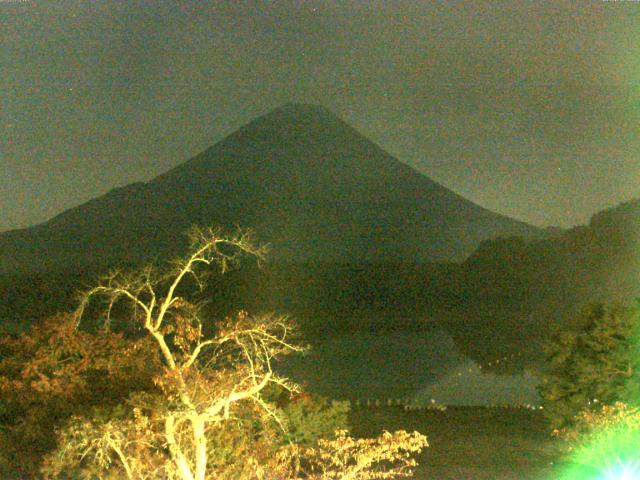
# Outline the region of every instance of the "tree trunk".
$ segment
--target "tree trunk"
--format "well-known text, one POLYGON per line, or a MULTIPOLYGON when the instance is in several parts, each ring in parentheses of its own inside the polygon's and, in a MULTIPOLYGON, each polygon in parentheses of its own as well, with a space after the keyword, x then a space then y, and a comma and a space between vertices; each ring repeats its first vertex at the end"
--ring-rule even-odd
POLYGON ((195 450, 195 480, 205 480, 207 461, 207 441, 205 433, 205 419, 201 416, 194 416, 191 420, 193 431, 195 450))
POLYGON ((176 441, 175 434, 175 418, 170 414, 165 421, 165 432, 170 453, 172 459, 182 480, 195 480, 195 478, 191 471, 188 462, 176 441))

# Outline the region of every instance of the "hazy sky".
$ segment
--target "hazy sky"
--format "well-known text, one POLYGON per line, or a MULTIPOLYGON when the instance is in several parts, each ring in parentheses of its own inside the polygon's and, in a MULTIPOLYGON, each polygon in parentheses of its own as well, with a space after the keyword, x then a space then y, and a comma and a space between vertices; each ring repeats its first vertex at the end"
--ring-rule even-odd
POLYGON ((322 103, 395 156, 462 195, 490 209, 540 225, 585 223, 593 212, 640 195, 640 1, 632 1, 426 1, 220 1, 206 2, 64 1, 0 0, 0 206, 0 231, 43 221, 63 210, 122 185, 151 178, 193 156, 254 117, 288 101, 322 103))

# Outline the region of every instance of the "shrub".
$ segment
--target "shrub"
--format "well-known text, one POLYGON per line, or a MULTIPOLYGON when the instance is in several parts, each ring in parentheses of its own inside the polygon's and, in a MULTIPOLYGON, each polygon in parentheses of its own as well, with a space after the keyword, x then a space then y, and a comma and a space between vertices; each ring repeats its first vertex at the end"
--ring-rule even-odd
POLYGON ((350 405, 348 401, 329 401, 323 397, 313 397, 309 395, 295 395, 282 410, 282 416, 286 423, 287 429, 287 440, 304 447, 315 447, 319 439, 333 439, 337 430, 349 432, 348 423, 348 415, 350 411, 350 405))

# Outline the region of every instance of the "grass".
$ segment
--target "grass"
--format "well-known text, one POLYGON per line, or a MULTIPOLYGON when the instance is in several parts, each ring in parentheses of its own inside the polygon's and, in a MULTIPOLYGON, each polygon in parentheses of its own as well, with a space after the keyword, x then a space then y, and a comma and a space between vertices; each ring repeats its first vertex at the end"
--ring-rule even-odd
POLYGON ((354 408, 350 416, 355 436, 374 436, 385 430, 404 429, 410 431, 417 430, 426 435, 430 446, 417 458, 419 465, 414 478, 420 480, 553 480, 553 465, 558 457, 558 444, 549 435, 541 412, 522 409, 471 407, 450 407, 443 412, 433 410, 405 411, 399 407, 382 407, 378 408, 354 408))

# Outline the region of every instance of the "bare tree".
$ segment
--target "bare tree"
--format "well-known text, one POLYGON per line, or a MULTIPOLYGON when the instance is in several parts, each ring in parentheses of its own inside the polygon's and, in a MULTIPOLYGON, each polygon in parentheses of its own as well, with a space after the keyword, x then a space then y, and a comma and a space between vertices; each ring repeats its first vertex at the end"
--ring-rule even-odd
MULTIPOLYGON (((225 237, 218 230, 193 228, 190 234, 191 247, 189 256, 176 262, 169 272, 158 274, 152 266, 130 275, 113 272, 98 285, 84 294, 76 315, 79 323, 89 301, 97 295, 107 300, 106 318, 110 318, 113 307, 122 300, 132 305, 134 320, 155 340, 164 364, 164 373, 154 380, 165 396, 167 406, 164 410, 162 436, 168 452, 168 462, 161 466, 166 475, 184 480, 204 480, 207 476, 207 466, 210 453, 206 431, 232 418, 234 406, 244 401, 253 402, 275 421, 279 421, 275 411, 259 394, 270 384, 277 384, 289 390, 297 388, 289 380, 278 375, 272 368, 272 360, 278 356, 303 350, 291 337, 292 327, 287 318, 273 316, 251 317, 243 312, 219 325, 215 334, 207 338, 204 333, 200 307, 179 295, 181 284, 189 277, 202 286, 207 272, 202 268, 217 265, 223 272, 244 253, 263 259, 264 250, 254 246, 248 234, 242 232, 232 237, 225 237)), ((135 472, 147 470, 145 465, 133 466, 126 452, 133 445, 129 437, 113 433, 122 430, 111 425, 93 432, 94 437, 103 435, 100 445, 115 451, 129 479, 136 477, 135 472)))
MULTIPOLYGON (((335 440, 320 441, 318 448, 304 449, 273 436, 267 438, 267 454, 257 455, 259 442, 250 437, 242 452, 246 469, 232 473, 215 468, 220 440, 244 419, 262 426, 273 425, 283 432, 287 429, 273 405, 264 398, 265 389, 273 384, 290 391, 297 390, 297 385, 273 371, 273 361, 278 357, 303 350, 293 334, 292 324, 286 317, 269 315, 254 317, 242 312, 209 328, 203 321, 202 306, 189 300, 182 292, 188 278, 201 287, 205 284, 208 267, 217 265, 223 272, 244 253, 262 260, 265 250, 255 247, 246 232, 227 238, 218 230, 193 228, 190 253, 163 273, 150 266, 133 273, 112 272, 97 286, 83 294, 75 318, 78 326, 87 317, 86 308, 92 299, 101 298, 106 306, 103 318, 108 322, 121 303, 132 307, 128 313, 139 328, 156 345, 161 367, 154 376, 155 392, 141 391, 132 395, 127 402, 130 412, 123 415, 110 411, 99 413, 90 418, 76 416, 59 432, 57 452, 47 457, 43 471, 47 477, 57 477, 82 464, 90 469, 85 478, 110 478, 104 474, 136 480, 163 478, 174 480, 269 479, 289 480, 307 478, 316 480, 351 479, 391 479, 410 475, 415 463, 411 456, 427 445, 425 437, 418 433, 397 432, 369 440, 355 440, 338 430, 335 440), (301 469, 301 457, 306 468, 301 469)), ((136 350, 133 342, 128 352, 136 350)))

